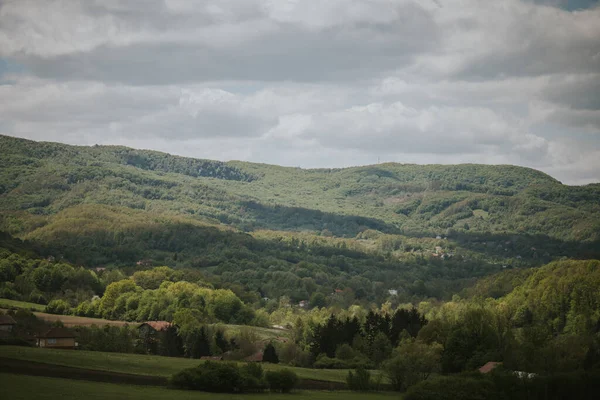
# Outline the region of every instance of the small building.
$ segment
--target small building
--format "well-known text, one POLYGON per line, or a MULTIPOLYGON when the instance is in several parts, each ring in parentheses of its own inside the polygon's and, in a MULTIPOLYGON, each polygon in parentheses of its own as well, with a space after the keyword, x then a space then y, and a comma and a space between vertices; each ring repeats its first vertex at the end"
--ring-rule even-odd
POLYGON ((485 374, 490 372, 500 365, 502 365, 502 362, 488 362, 477 370, 482 373, 485 374))
POLYGON ((389 289, 388 292, 389 295, 392 296, 397 296, 398 294, 398 290, 396 289, 389 289))
POLYGON ((46 348, 73 349, 77 348, 76 335, 72 331, 66 328, 62 327, 54 327, 48 331, 43 334, 37 336, 36 341, 37 347, 46 348))
POLYGON ((0 315, 0 331, 8 332, 12 332, 17 323, 16 322, 10 315, 0 315))
POLYGON ((303 308, 309 307, 308 306, 309 302, 307 300, 303 300, 298 303, 298 307, 303 308))
POLYGON ((164 321, 148 321, 143 323, 138 326, 138 330, 143 337, 147 334, 152 334, 157 332, 164 331, 172 325, 170 322, 164 321))

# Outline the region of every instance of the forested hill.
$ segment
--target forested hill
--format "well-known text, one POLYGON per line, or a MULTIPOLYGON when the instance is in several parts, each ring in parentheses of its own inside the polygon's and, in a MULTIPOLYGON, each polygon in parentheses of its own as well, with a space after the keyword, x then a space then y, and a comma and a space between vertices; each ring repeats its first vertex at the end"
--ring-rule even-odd
POLYGON ((543 235, 560 240, 594 241, 600 239, 600 184, 577 187, 563 185, 544 173, 531 169, 513 166, 467 165, 411 165, 390 163, 363 167, 307 170, 241 162, 221 162, 180 157, 152 151, 145 151, 113 146, 77 147, 54 143, 41 143, 0 135, 0 210, 5 215, 0 228, 21 237, 48 223, 53 216, 79 205, 99 204, 149 212, 154 215, 166 213, 205 223, 224 223, 248 232, 258 229, 305 231, 329 236, 352 237, 367 229, 413 236, 448 236, 451 232, 543 235))
MULTIPOLYGON (((0 234, 0 248, 29 257, 48 257, 86 267, 147 267, 161 266, 201 269, 203 274, 217 286, 237 287, 237 294, 248 291, 258 298, 287 296, 298 302, 318 293, 328 296, 337 288, 344 292, 330 301, 347 307, 357 300, 383 302, 388 296, 388 288, 398 291, 397 301, 414 301, 429 297, 448 299, 480 278, 506 269, 536 266, 564 257, 579 258, 600 258, 600 185, 569 187, 536 170, 512 166, 461 165, 456 166, 385 164, 353 168, 307 170, 241 162, 220 162, 178 157, 162 153, 109 146, 79 147, 0 136, 0 234)), ((29 286, 8 286, 4 288, 19 299, 28 300, 29 286)), ((3 273, 12 281, 20 269, 13 266, 3 273)))

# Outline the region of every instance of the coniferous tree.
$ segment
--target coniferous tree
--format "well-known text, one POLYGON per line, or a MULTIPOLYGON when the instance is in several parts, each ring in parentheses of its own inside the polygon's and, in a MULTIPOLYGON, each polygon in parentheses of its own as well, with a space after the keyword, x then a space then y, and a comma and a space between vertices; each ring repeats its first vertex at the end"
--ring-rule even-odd
POLYGON ((277 364, 279 363, 279 359, 275 348, 272 343, 268 343, 265 348, 264 350, 263 357, 263 361, 266 362, 277 364))

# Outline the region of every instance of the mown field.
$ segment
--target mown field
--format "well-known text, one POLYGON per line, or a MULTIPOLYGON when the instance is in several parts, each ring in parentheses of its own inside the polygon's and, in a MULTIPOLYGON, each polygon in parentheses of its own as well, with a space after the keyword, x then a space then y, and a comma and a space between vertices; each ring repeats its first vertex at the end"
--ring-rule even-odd
POLYGON ((44 311, 45 307, 44 305, 34 303, 12 300, 8 299, 0 298, 0 309, 12 309, 19 308, 26 309, 34 311, 44 311))
POLYGON ((170 400, 175 397, 179 400, 200 400, 204 399, 221 400, 234 398, 241 400, 249 399, 294 400, 308 399, 315 400, 332 400, 336 399, 353 400, 364 399, 373 400, 399 398, 398 394, 380 393, 371 393, 367 394, 347 392, 303 391, 291 394, 272 394, 268 393, 239 395, 207 393, 175 390, 157 387, 149 387, 78 381, 65 379, 17 375, 0 373, 0 387, 3 398, 14 400, 45 399, 54 400, 58 399, 65 400, 76 400, 84 398, 88 400, 101 399, 129 399, 158 400, 170 400))
MULTIPOLYGON (((197 359, 175 358, 156 356, 129 354, 51 349, 46 349, 10 346, 0 346, 0 357, 89 369, 152 376, 160 376, 167 377, 183 369, 196 366, 201 362, 197 359)), ((323 370, 292 367, 270 364, 263 364, 264 370, 274 370, 284 368, 288 368, 296 372, 299 378, 306 379, 335 382, 344 382, 349 370, 323 370)))

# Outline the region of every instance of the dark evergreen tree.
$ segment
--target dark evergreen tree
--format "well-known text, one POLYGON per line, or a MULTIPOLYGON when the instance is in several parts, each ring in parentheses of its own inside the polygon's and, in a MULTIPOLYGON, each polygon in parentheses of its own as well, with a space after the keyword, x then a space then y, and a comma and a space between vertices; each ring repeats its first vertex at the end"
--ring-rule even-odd
POLYGON ((266 362, 277 364, 279 363, 279 359, 275 348, 272 343, 268 343, 265 347, 263 355, 263 361, 266 362))
POLYGON ((193 332, 194 338, 193 347, 191 353, 191 358, 200 358, 204 356, 209 356, 211 355, 209 338, 206 331, 206 329, 203 325, 201 328, 196 330, 193 332))
POLYGON ((158 354, 163 356, 176 357, 181 357, 184 353, 183 341, 178 333, 178 329, 174 326, 169 326, 168 328, 160 332, 158 336, 158 354))
POLYGON ((216 346, 220 349, 222 353, 224 353, 230 350, 231 346, 230 342, 226 339, 223 331, 219 329, 219 330, 216 331, 215 336, 215 342, 216 346))

